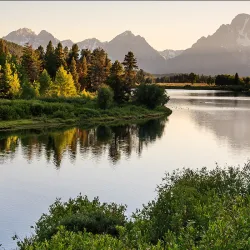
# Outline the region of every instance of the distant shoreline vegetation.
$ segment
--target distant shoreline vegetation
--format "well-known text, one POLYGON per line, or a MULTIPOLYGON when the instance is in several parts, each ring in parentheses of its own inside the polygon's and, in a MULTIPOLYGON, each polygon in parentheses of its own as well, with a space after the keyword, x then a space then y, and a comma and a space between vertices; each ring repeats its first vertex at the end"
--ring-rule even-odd
POLYGON ((77 44, 74 44, 71 49, 65 47, 64 49, 60 42, 55 49, 50 41, 45 51, 41 45, 34 51, 31 45, 26 44, 23 48, 22 55, 15 53, 15 46, 0 39, 0 96, 1 100, 0 113, 0 129, 8 129, 22 127, 37 126, 38 124, 52 126, 57 124, 90 123, 94 124, 119 120, 133 120, 157 117, 164 115, 170 115, 171 111, 163 106, 168 102, 169 98, 164 90, 155 85, 149 84, 146 80, 151 76, 143 71, 138 69, 137 61, 132 51, 130 51, 126 54, 123 62, 115 61, 113 64, 103 49, 99 48, 92 51, 85 49, 79 51, 77 44))

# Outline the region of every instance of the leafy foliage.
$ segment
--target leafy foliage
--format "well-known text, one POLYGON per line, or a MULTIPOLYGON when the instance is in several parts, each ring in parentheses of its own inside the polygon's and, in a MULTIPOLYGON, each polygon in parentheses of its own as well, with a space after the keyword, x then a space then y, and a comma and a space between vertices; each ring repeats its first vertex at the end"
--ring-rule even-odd
POLYGON ((155 85, 141 84, 136 89, 134 95, 135 101, 140 104, 147 106, 149 108, 154 108, 158 106, 162 106, 166 104, 169 100, 169 98, 166 93, 165 90, 165 89, 158 87, 160 86, 155 85))
POLYGON ((106 109, 110 107, 113 101, 113 98, 114 94, 111 88, 107 86, 104 85, 98 89, 97 101, 98 105, 101 109, 106 109))

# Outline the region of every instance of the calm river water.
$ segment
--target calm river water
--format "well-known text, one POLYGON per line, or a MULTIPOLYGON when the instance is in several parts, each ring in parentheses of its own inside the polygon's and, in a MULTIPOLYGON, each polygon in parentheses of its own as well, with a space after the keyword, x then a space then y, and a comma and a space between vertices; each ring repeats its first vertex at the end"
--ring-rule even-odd
POLYGON ((243 166, 250 158, 250 97, 236 96, 229 92, 207 91, 168 90, 171 100, 168 105, 173 111, 172 115, 167 119, 151 121, 144 123, 127 126, 109 127, 102 126, 97 128, 89 129, 74 128, 55 130, 38 130, 0 133, 0 243, 7 249, 15 248, 15 242, 10 238, 16 233, 21 238, 33 231, 29 228, 47 209, 57 196, 66 201, 69 197, 75 197, 80 193, 85 194, 91 199, 97 196, 103 201, 120 203, 128 205, 128 215, 156 196, 155 187, 160 184, 165 172, 184 167, 197 168, 203 167, 214 168, 217 162, 220 166, 233 165, 243 166))

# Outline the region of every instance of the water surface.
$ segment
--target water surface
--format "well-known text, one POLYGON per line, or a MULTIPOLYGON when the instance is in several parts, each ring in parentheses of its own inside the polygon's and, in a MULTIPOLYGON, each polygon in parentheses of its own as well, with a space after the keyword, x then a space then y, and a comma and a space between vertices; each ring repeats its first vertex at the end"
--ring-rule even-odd
POLYGON ((220 166, 231 165, 243 165, 249 159, 250 141, 250 98, 229 92, 212 91, 168 90, 171 100, 168 105, 174 111, 168 119, 155 120, 133 125, 111 127, 103 126, 91 129, 75 128, 55 130, 34 130, 0 133, 0 241, 7 250, 15 246, 11 238, 16 232, 21 238, 32 232, 29 228, 58 196, 64 200, 77 196, 80 192, 91 199, 98 195, 102 201, 122 203, 128 205, 128 214, 156 197, 155 188, 160 183, 165 172, 184 167, 199 168, 203 167, 214 168, 217 162, 220 166))

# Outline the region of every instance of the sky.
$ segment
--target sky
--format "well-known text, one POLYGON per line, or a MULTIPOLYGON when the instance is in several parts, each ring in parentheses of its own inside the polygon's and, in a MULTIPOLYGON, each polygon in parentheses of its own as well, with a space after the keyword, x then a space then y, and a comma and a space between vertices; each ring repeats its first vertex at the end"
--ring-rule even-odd
POLYGON ((51 33, 60 40, 70 39, 74 42, 78 42, 88 38, 96 38, 103 42, 109 41, 119 34, 127 30, 132 31, 134 35, 139 35, 145 38, 152 47, 159 51, 167 49, 185 49, 191 47, 199 38, 213 34, 221 25, 230 23, 237 14, 244 13, 250 14, 250 1, 161 1, 43 1, 34 2, 28 1, 0 1, 0 38, 11 32, 20 28, 29 28, 37 34, 44 29, 51 33))

